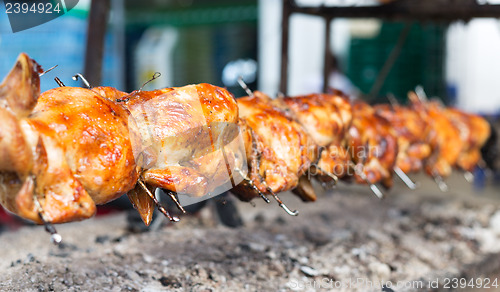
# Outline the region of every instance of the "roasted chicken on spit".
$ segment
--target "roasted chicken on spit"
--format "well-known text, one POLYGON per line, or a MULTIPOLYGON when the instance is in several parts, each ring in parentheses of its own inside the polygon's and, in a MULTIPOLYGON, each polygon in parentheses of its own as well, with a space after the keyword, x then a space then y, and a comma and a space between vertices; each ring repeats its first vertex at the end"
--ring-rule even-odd
MULTIPOLYGON (((224 89, 207 84, 200 84, 176 88, 169 88, 152 91, 136 91, 119 99, 129 111, 132 122, 131 129, 140 137, 134 144, 134 155, 137 159, 137 166, 141 169, 140 178, 150 189, 160 188, 173 192, 198 197, 204 196, 226 184, 225 190, 231 189, 243 179, 239 174, 230 170, 239 169, 244 169, 246 161, 245 148, 243 142, 239 141, 238 108, 232 95, 224 89)), ((146 213, 150 219, 154 210, 154 206, 150 200, 145 206, 151 206, 146 213)), ((140 204, 135 197, 129 196, 136 205, 140 204)))
POLYGON ((487 141, 491 133, 491 129, 489 124, 486 120, 479 116, 463 112, 454 108, 446 108, 444 112, 451 122, 459 129, 463 147, 456 161, 456 167, 465 171, 472 172, 481 159, 481 148, 487 141))
POLYGON ((347 134, 349 151, 354 163, 356 164, 356 170, 354 176, 358 183, 362 183, 375 184, 380 182, 387 188, 392 187, 392 181, 393 169, 396 162, 398 151, 398 146, 396 134, 390 123, 385 119, 376 113, 375 109, 366 103, 359 101, 355 101, 352 106, 353 110, 353 119, 352 124, 347 134))
POLYGON ((453 167, 463 170, 470 173, 481 160, 481 149, 491 135, 491 128, 486 120, 479 116, 465 113, 457 109, 451 108, 445 108, 439 101, 429 101, 423 96, 419 97, 416 93, 410 92, 409 97, 412 104, 412 109, 418 113, 426 123, 428 128, 426 132, 427 136, 427 141, 431 147, 431 155, 425 161, 425 171, 437 181, 442 190, 446 190, 448 186, 444 183, 443 179, 451 174, 453 167))
POLYGON ((237 183, 228 173, 228 168, 235 167, 236 161, 243 161, 244 153, 237 153, 237 148, 227 147, 237 135, 238 109, 232 95, 222 88, 204 84, 153 91, 138 91, 128 94, 109 88, 88 89, 69 87, 56 88, 39 95, 39 66, 24 54, 19 57, 17 64, 1 85, 0 108, 0 118, 3 122, 0 140, 0 177, 2 184, 0 196, 2 205, 12 212, 38 223, 46 222, 59 223, 85 219, 95 214, 95 204, 103 204, 131 191, 131 198, 148 225, 151 218, 153 197, 147 193, 157 187, 194 196, 201 196, 228 182, 237 183), (158 108, 167 109, 169 114, 161 115, 155 114, 158 108), (137 181, 142 185, 135 188, 137 181))
POLYGON ((390 122, 397 136, 398 151, 396 165, 400 169, 406 174, 422 170, 424 161, 428 158, 431 153, 431 148, 427 140, 427 135, 428 127, 426 122, 415 111, 410 108, 399 105, 393 105, 381 104, 375 106, 376 112, 378 114, 390 122))
POLYGON ((435 102, 422 102, 414 93, 410 93, 410 99, 413 107, 425 121, 429 128, 427 140, 432 149, 432 153, 425 163, 425 169, 428 174, 434 177, 446 177, 450 175, 453 167, 462 151, 463 146, 461 142, 460 131, 446 116, 443 111, 441 106, 435 102))
POLYGON ((252 96, 237 99, 242 124, 248 127, 243 131, 249 135, 249 139, 244 139, 250 142, 247 146, 249 173, 249 177, 258 190, 250 187, 247 183, 239 186, 232 191, 243 200, 249 200, 258 196, 260 192, 264 194, 275 193, 293 189, 298 185, 299 179, 316 159, 317 152, 315 144, 301 126, 283 111, 273 105, 269 97, 260 92, 256 92, 252 96))
POLYGON ((278 98, 273 101, 277 106, 287 111, 304 129, 318 147, 319 151, 319 160, 313 164, 314 169, 312 170, 319 180, 326 182, 340 178, 347 175, 350 164, 350 157, 346 147, 345 135, 351 124, 352 118, 352 113, 351 106, 347 97, 337 91, 332 94, 313 94, 302 96, 278 98))
POLYGON ((423 169, 434 177, 447 177, 454 166, 470 172, 481 159, 480 150, 490 134, 490 126, 481 117, 446 108, 435 102, 422 101, 414 94, 410 94, 411 107, 381 105, 374 107, 359 101, 350 102, 339 92, 272 99, 259 91, 236 101, 227 90, 208 84, 202 84, 148 91, 137 90, 129 94, 110 87, 79 88, 73 87, 55 88, 40 94, 39 75, 42 71, 39 65, 24 54, 20 54, 16 64, 0 86, 0 203, 11 212, 38 223, 61 223, 89 218, 95 213, 96 205, 106 203, 126 193, 141 215, 144 222, 150 224, 155 206, 170 216, 153 195, 157 188, 165 189, 182 210, 177 193, 197 197, 230 190, 245 202, 257 197, 274 196, 286 211, 294 215, 275 194, 291 189, 305 201, 316 201, 316 195, 309 180, 313 171, 320 181, 325 182, 352 175, 358 183, 392 185, 392 174, 397 168, 407 173, 423 169))

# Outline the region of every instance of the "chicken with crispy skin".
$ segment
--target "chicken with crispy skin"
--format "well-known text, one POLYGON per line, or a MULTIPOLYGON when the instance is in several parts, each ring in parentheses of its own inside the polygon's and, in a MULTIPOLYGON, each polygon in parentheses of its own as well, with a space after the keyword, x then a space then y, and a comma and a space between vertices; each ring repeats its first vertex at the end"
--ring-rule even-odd
POLYGON ((130 112, 134 127, 140 137, 140 143, 134 146, 135 156, 141 160, 143 170, 141 177, 146 183, 172 191, 195 196, 202 196, 212 191, 224 181, 229 181, 228 168, 233 168, 239 154, 232 151, 223 152, 232 141, 238 138, 239 130, 237 126, 238 118, 238 108, 233 97, 227 90, 207 84, 185 86, 178 88, 169 88, 152 91, 136 91, 124 97, 126 107, 130 112))
POLYGON ((290 113, 303 127, 315 143, 319 146, 320 152, 319 160, 315 163, 318 179, 324 182, 332 181, 335 177, 340 178, 346 175, 350 166, 350 157, 346 148, 345 135, 351 124, 352 118, 352 110, 348 98, 338 91, 331 94, 313 94, 302 96, 278 98, 273 103, 290 113))
MULTIPOLYGON (((299 179, 308 169, 315 160, 317 150, 314 142, 299 124, 283 111, 273 105, 270 98, 261 92, 254 92, 254 96, 237 99, 240 114, 240 118, 247 127, 245 131, 250 138, 250 143, 247 147, 249 172, 249 177, 261 193, 269 193, 268 188, 275 193, 293 189, 298 185, 299 179)), ((241 184, 232 191, 241 199, 249 200, 259 195, 246 184, 241 184)))
MULTIPOLYGON (((241 129, 238 125, 238 108, 233 96, 225 89, 208 84, 200 84, 174 88, 169 88, 151 91, 136 91, 119 98, 130 112, 131 130, 140 138, 132 145, 138 166, 141 170, 140 178, 150 189, 160 188, 180 194, 199 197, 218 191, 229 190, 243 179, 235 169, 244 169, 246 162, 245 146, 242 140, 241 129)), ((137 195, 142 190, 136 190, 128 195, 140 212, 142 205, 150 206, 148 212, 141 212, 151 217, 154 205, 146 199, 142 198, 143 205, 137 195)), ((121 94, 105 89, 96 89, 105 92, 108 97, 115 98, 121 94)))
POLYGON ((456 164, 464 145, 463 146, 460 130, 456 125, 454 125, 446 115, 442 106, 436 102, 425 102, 419 99, 415 93, 410 92, 409 97, 413 108, 424 120, 429 127, 427 140, 431 148, 431 154, 425 163, 425 170, 428 175, 435 177, 446 177, 450 175, 452 171, 452 167, 456 164))
POLYGON ((431 153, 431 148, 427 140, 428 124, 421 118, 419 114, 410 108, 398 105, 391 105, 381 104, 375 106, 376 112, 390 122, 397 136, 398 150, 396 165, 398 167, 405 173, 416 172, 422 170, 423 166, 423 163, 431 153))
POLYGON ((2 130, 0 134, 0 203, 9 210, 27 219, 40 223, 44 220, 53 223, 59 223, 85 219, 95 214, 95 205, 105 203, 127 193, 139 211, 146 224, 150 223, 154 205, 147 191, 136 184, 139 178, 144 181, 148 190, 153 191, 157 187, 194 196, 200 196, 212 191, 224 184, 228 184, 227 188, 239 182, 231 173, 231 169, 246 162, 244 146, 238 148, 239 129, 238 125, 238 108, 232 95, 224 89, 205 84, 151 91, 136 91, 130 94, 108 87, 88 89, 68 87, 55 88, 40 95, 38 74, 41 70, 35 62, 22 53, 12 71, 0 86, 0 119, 2 130))
POLYGON ((365 183, 374 184, 380 182, 387 188, 392 186, 392 181, 393 169, 397 159, 398 148, 396 134, 390 123, 385 119, 376 113, 374 108, 363 102, 359 101, 355 101, 352 106, 353 110, 353 119, 352 124, 348 131, 347 135, 349 151, 352 159, 356 166, 355 178, 358 183, 365 183))
POLYGON ((454 108, 446 108, 444 111, 445 115, 449 118, 452 123, 457 126, 460 131, 460 135, 463 145, 462 150, 457 159, 455 166, 462 170, 472 172, 482 158, 481 153, 481 149, 488 139, 491 133, 491 128, 488 122, 483 118, 477 115, 466 113, 454 108))
POLYGON ((24 218, 41 223, 40 209, 44 210, 45 217, 51 222, 58 223, 84 219, 92 216, 95 212, 95 203, 73 172, 65 154, 66 145, 62 143, 50 122, 34 119, 29 115, 33 110, 35 106, 43 106, 37 100, 39 96, 39 74, 41 70, 38 64, 25 54, 21 54, 12 70, 0 86, 0 124, 2 128, 0 135, 0 202, 8 210, 24 218))

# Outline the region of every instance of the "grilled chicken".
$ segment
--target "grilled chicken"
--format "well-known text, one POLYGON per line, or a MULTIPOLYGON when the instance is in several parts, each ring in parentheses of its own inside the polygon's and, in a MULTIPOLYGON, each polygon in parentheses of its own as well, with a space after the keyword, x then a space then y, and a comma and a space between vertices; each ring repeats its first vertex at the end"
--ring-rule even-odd
POLYGON ((351 105, 341 93, 288 97, 272 100, 261 92, 255 92, 255 96, 242 98, 237 103, 227 90, 207 84, 193 85, 149 91, 138 90, 129 94, 110 87, 83 88, 61 87, 40 94, 39 80, 40 66, 26 55, 21 54, 12 70, 0 85, 0 203, 10 211, 32 221, 59 223, 84 219, 92 216, 96 209, 95 205, 105 203, 127 193, 146 224, 150 224, 155 204, 152 194, 156 188, 197 197, 230 189, 243 200, 249 200, 261 194, 270 194, 294 189, 303 200, 315 200, 314 190, 305 175, 312 167, 318 169, 321 180, 345 176, 354 161, 356 170, 354 177, 358 182, 373 184, 381 182, 388 188, 392 183, 392 172, 395 165, 407 172, 420 170, 425 159, 425 171, 434 176, 448 176, 453 166, 469 171, 481 160, 480 149, 488 138, 491 130, 487 122, 479 116, 467 114, 455 109, 446 109, 437 103, 421 101, 411 93, 412 108, 380 106, 374 108, 363 102, 355 102, 351 105))
MULTIPOLYGON (((38 75, 41 71, 38 64, 22 53, 16 64, 1 86, 0 103, 0 117, 2 130, 0 136, 0 197, 2 205, 10 211, 24 218, 40 223, 42 222, 40 213, 43 208, 46 220, 56 223, 72 221, 87 218, 93 215, 95 211, 95 203, 72 171, 76 168, 77 160, 67 161, 66 148, 77 147, 78 139, 81 135, 70 138, 70 145, 62 143, 57 130, 59 126, 57 121, 44 121, 42 115, 37 118, 27 115, 43 107, 44 101, 36 103, 39 96, 39 80, 38 75)), ((60 107, 71 106, 62 101, 60 107)), ((59 109, 48 109, 47 115, 50 111, 55 113, 59 109)), ((65 113, 57 112, 58 117, 62 117, 65 113)), ((78 113, 66 113, 71 117, 78 113)), ((92 110, 90 109, 88 115, 92 117, 92 110)), ((72 127, 69 122, 66 126, 72 127)))
POLYGON ((236 167, 235 163, 240 162, 240 169, 244 154, 233 150, 244 150, 244 146, 231 150, 231 143, 239 138, 238 117, 238 108, 232 95, 227 91, 221 88, 207 84, 201 84, 174 88, 170 88, 152 91, 136 91, 124 97, 126 107, 130 112, 133 122, 132 129, 140 138, 134 148, 134 155, 139 159, 138 166, 142 168, 141 178, 148 184, 178 193, 200 197, 213 191, 222 184, 230 181, 228 169, 236 167))
MULTIPOLYGON (((316 146, 301 126, 283 111, 272 105, 270 98, 260 92, 255 92, 253 97, 246 97, 237 99, 241 119, 248 127, 246 131, 251 136, 251 148, 248 152, 249 177, 261 193, 269 193, 268 188, 275 193, 293 189, 298 185, 299 179, 308 169, 316 157, 316 146)), ((243 200, 248 200, 259 195, 247 185, 244 184, 232 191, 243 200)))
POLYGON ((442 106, 436 102, 422 102, 415 93, 411 92, 409 97, 413 107, 426 123, 429 127, 427 140, 431 148, 432 153, 425 163, 425 169, 428 174, 434 177, 438 176, 442 177, 446 177, 450 175, 453 167, 456 163, 464 146, 462 140, 459 128, 451 122, 445 113, 442 106))
POLYGON ((227 190, 240 181, 232 177, 231 169, 246 163, 243 141, 239 141, 238 108, 231 94, 220 88, 205 84, 151 91, 136 91, 129 94, 107 87, 88 89, 68 87, 55 88, 39 95, 39 79, 40 67, 25 55, 21 55, 16 65, 0 86, 0 119, 2 130, 0 134, 0 202, 9 210, 27 219, 40 223, 44 221, 59 223, 84 219, 94 215, 97 204, 105 203, 127 193, 148 224, 152 213, 152 200, 144 188, 136 187, 138 179, 143 180, 150 191, 157 187, 194 196, 201 196, 225 184, 227 190))
POLYGON ((332 94, 312 94, 303 96, 279 98, 273 101, 274 104, 290 113, 291 116, 302 125, 306 132, 319 147, 320 156, 318 161, 314 164, 318 175, 318 179, 325 182, 330 181, 336 177, 342 177, 347 174, 350 164, 350 157, 346 149, 345 135, 350 126, 352 119, 352 112, 350 104, 347 98, 340 92, 337 91, 332 94))
POLYGON ((386 187, 392 186, 392 178, 393 168, 396 162, 398 148, 396 134, 388 121, 376 113, 374 108, 363 102, 356 100, 353 104, 353 119, 352 124, 347 134, 349 151, 353 161, 356 165, 356 171, 354 177, 358 183, 365 183, 374 184, 380 182, 386 187))
POLYGON ((377 114, 389 121, 397 136, 398 150, 396 165, 398 167, 405 173, 416 172, 422 170, 424 161, 428 158, 431 153, 431 148, 427 141, 428 124, 421 118, 419 114, 410 108, 397 105, 377 105, 375 107, 377 114))
POLYGON ((481 159, 481 149, 488 139, 491 133, 491 129, 489 123, 480 116, 466 113, 454 108, 446 108, 444 111, 445 114, 455 126, 459 129, 463 147, 456 161, 456 166, 460 169, 467 171, 472 171, 481 159))

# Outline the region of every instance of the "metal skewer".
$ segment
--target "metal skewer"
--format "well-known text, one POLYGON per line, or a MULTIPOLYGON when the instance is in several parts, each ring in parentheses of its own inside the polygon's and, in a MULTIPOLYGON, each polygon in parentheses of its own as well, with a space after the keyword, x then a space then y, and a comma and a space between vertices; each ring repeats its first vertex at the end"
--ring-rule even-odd
POLYGON ((418 185, 412 181, 410 177, 397 166, 395 166, 394 169, 393 169, 396 174, 406 185, 406 186, 412 190, 414 190, 418 188, 418 185))
POLYGON ((325 174, 329 177, 334 181, 333 185, 337 185, 339 179, 337 175, 334 174, 329 172, 329 171, 324 170, 318 166, 316 165, 315 167, 321 172, 324 174, 325 174))
POLYGON ((169 212, 165 209, 157 199, 145 185, 143 181, 139 179, 138 182, 139 184, 146 192, 154 202, 160 212, 166 216, 169 220, 173 222, 177 222, 181 220, 179 218, 175 216, 171 216, 169 212))
POLYGON ((354 171, 367 183, 372 191, 379 199, 383 199, 385 196, 381 190, 374 184, 369 181, 365 174, 361 171, 357 170, 356 166, 351 162, 351 166, 353 166, 354 171))
POLYGON ((159 72, 155 72, 152 77, 152 78, 145 82, 138 91, 142 91, 145 86, 149 83, 153 81, 161 76, 161 73, 159 72))
POLYGON ((434 179, 439 188, 442 192, 447 192, 449 189, 448 185, 447 185, 442 176, 438 175, 440 174, 433 173, 432 176, 434 179))
POLYGON ((88 89, 91 89, 92 88, 88 81, 83 76, 81 73, 78 73, 71 78, 76 81, 80 78, 84 84, 88 89))
POLYGON ((185 215, 186 211, 180 203, 175 195, 172 191, 168 191, 168 193, 167 193, 174 202, 179 210, 183 213, 184 213, 185 215))
POLYGON ((465 180, 470 183, 473 183, 474 181, 474 175, 473 173, 469 171, 465 171, 463 175, 464 175, 465 180))
POLYGON ((262 181, 263 185, 265 186, 267 190, 275 199, 278 203, 280 207, 284 209, 289 215, 294 216, 296 216, 300 213, 296 210, 293 210, 293 211, 288 208, 274 191, 269 187, 265 181, 262 181))
POLYGON ((393 108, 400 105, 398 101, 395 96, 391 93, 389 93, 388 95, 387 93, 387 98, 389 101, 392 108, 393 108))
POLYGON ((65 87, 65 84, 57 77, 54 78, 54 79, 57 84, 61 87, 65 87))
POLYGON ((380 190, 375 184, 370 184, 369 186, 372 191, 379 199, 383 199, 384 197, 384 195, 380 190))
POLYGON ((248 95, 248 96, 253 97, 254 97, 254 96, 253 92, 252 92, 244 81, 242 76, 239 76, 237 80, 238 84, 243 88, 248 95))
POLYGON ((51 242, 56 245, 59 245, 62 241, 62 236, 58 233, 53 224, 51 224, 47 218, 43 209, 38 199, 38 197, 36 194, 33 196, 34 204, 38 211, 38 214, 44 225, 46 231, 51 234, 51 242))
POLYGON ((270 201, 256 186, 253 181, 244 174, 243 173, 239 168, 235 168, 235 170, 241 177, 242 175, 243 180, 247 182, 259 195, 265 202, 269 204, 270 202, 270 201))
POLYGON ((46 70, 41 73, 39 73, 39 77, 40 77, 54 69, 59 65, 56 65, 46 70))

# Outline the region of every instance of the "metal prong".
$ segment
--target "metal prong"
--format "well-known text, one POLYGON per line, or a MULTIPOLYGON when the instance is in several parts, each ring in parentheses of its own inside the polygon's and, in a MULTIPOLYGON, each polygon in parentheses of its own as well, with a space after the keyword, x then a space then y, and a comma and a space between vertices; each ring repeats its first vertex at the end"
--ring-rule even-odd
POLYGON ((465 171, 467 172, 463 172, 465 173, 463 174, 466 181, 470 183, 473 183, 474 181, 474 174, 472 172, 468 171, 465 171))
POLYGON ((417 96, 421 102, 427 102, 428 100, 428 98, 423 88, 423 86, 419 85, 415 87, 415 92, 417 96))
POLYGON ((354 167, 355 172, 367 183, 372 191, 379 199, 383 199, 385 197, 384 195, 376 185, 370 182, 366 176, 362 171, 358 171, 356 167, 354 167))
POLYGON ((61 87, 65 87, 65 84, 57 77, 54 78, 54 79, 59 86, 61 87))
POLYGON ((418 189, 417 188, 417 184, 412 181, 410 177, 397 166, 395 166, 394 169, 393 169, 396 174, 406 185, 406 186, 412 190, 418 189))
POLYGON ((76 81, 80 78, 84 84, 88 89, 91 89, 92 88, 88 81, 83 76, 81 73, 78 73, 71 78, 76 81))
POLYGON ((333 185, 336 185, 338 182, 339 178, 335 174, 331 173, 328 171, 324 170, 318 166, 316 165, 315 167, 324 174, 331 178, 334 182, 333 185))
POLYGON ((237 80, 238 84, 243 88, 241 89, 244 89, 248 96, 252 97, 254 96, 253 92, 249 89, 247 85, 244 81, 242 76, 239 76, 237 80))
POLYGON ((380 190, 375 184, 369 184, 370 188, 375 195, 380 199, 383 199, 384 197, 384 195, 380 190))
POLYGON ((270 188, 267 188, 268 192, 272 194, 275 199, 278 203, 280 207, 284 209, 289 215, 294 216, 298 216, 299 212, 297 210, 293 210, 293 211, 288 208, 282 201, 278 196, 278 195, 273 192, 270 188))
POLYGON ((39 73, 39 77, 40 77, 54 69, 59 65, 56 65, 46 70, 41 73, 39 73))
POLYGON ((270 202, 270 201, 256 186, 253 181, 249 179, 248 182, 252 187, 255 191, 257 191, 259 195, 265 202, 269 204, 270 202))
POLYGON ((35 206, 38 210, 38 214, 44 225, 46 231, 51 234, 51 242, 55 245, 59 245, 62 241, 62 236, 58 233, 53 224, 50 223, 48 219, 47 219, 44 211, 39 201, 38 200, 38 196, 35 194, 33 197, 34 202, 35 206))
POLYGON ((168 191, 168 194, 170 197, 174 202, 179 210, 181 210, 181 212, 185 214, 186 212, 186 211, 180 203, 174 193, 170 191, 168 191))
POLYGON ((242 175, 243 180, 247 182, 259 195, 265 202, 269 204, 270 202, 270 200, 258 189, 253 181, 244 174, 243 173, 239 168, 235 168, 235 170, 241 177, 242 175))
POLYGON ((398 101, 394 95, 395 94, 389 93, 387 96, 387 98, 389 101, 392 107, 398 106, 400 105, 398 101))
POLYGON ((267 190, 275 199, 278 203, 280 207, 284 209, 286 212, 287 213, 292 216, 298 216, 299 212, 297 210, 293 210, 293 211, 288 208, 278 196, 267 184, 265 181, 263 183, 267 190))
POLYGON ((145 185, 143 181, 139 179, 138 182, 139 184, 146 192, 154 202, 160 212, 166 216, 169 220, 173 222, 177 222, 181 220, 179 218, 175 216, 171 216, 169 212, 165 209, 157 199, 145 185))
POLYGON ((442 177, 443 176, 441 176, 437 174, 433 174, 434 181, 435 181, 439 188, 442 192, 447 192, 449 189, 448 185, 446 183, 442 177))
POLYGON ((142 91, 145 86, 149 83, 158 78, 162 75, 161 74, 160 72, 155 72, 150 80, 146 81, 138 91, 142 91))

